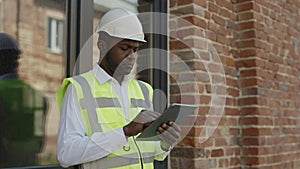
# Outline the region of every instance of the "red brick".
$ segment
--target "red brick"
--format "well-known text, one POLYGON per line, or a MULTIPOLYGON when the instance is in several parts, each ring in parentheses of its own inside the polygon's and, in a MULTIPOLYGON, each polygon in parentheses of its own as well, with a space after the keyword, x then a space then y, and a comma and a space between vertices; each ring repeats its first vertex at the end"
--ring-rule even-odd
POLYGON ((254 77, 250 77, 248 78, 244 78, 240 80, 240 87, 244 88, 245 87, 250 87, 260 85, 262 82, 262 80, 254 77))
POLYGON ((242 95, 258 95, 259 93, 259 89, 256 87, 250 87, 248 88, 243 88, 241 92, 242 92, 242 95))
POLYGON ((198 142, 199 140, 194 137, 186 136, 181 140, 182 141, 178 143, 178 146, 190 146, 195 147, 200 144, 198 142))
MULTIPOLYGON (((199 102, 198 99, 199 101, 199 97, 197 96, 185 95, 181 95, 180 99, 180 103, 189 104, 194 104, 199 102)), ((200 98, 200 103, 201 101, 201 96, 200 98)))
POLYGON ((219 157, 224 156, 224 150, 222 149, 215 149, 211 151, 211 157, 219 157))
POLYGON ((215 14, 214 15, 213 13, 212 18, 215 22, 216 23, 222 26, 226 26, 225 25, 226 22, 224 21, 226 20, 221 17, 215 14))
POLYGON ((217 6, 217 5, 210 1, 208 3, 208 10, 215 13, 218 13, 218 9, 219 10, 217 6))
POLYGON ((236 166, 240 164, 240 160, 237 158, 230 158, 230 166, 236 166))
POLYGON ((238 110, 234 108, 225 107, 225 115, 233 115, 231 116, 238 115, 239 114, 238 110))
POLYGON ((244 154, 250 155, 254 156, 252 155, 258 155, 259 153, 259 148, 255 147, 257 148, 243 148, 242 150, 244 154))
POLYGON ((243 136, 259 136, 259 129, 257 128, 246 128, 242 129, 243 136))
POLYGON ((192 3, 199 5, 203 7, 206 7, 207 6, 207 2, 206 1, 202 2, 204 1, 194 0, 177 0, 177 2, 178 6, 190 4, 194 4, 192 3))
POLYGON ((171 8, 177 5, 177 0, 170 0, 169 3, 169 7, 171 8))
POLYGON ((228 146, 227 140, 224 138, 215 138, 215 144, 213 144, 217 147, 224 147, 228 146))
POLYGON ((240 77, 243 78, 248 77, 252 77, 257 76, 257 72, 256 69, 244 69, 246 70, 241 70, 240 73, 240 77))
POLYGON ((242 157, 241 160, 241 164, 248 165, 255 165, 259 164, 259 158, 257 157, 242 157))
POLYGON ((249 10, 253 9, 253 3, 255 2, 251 1, 247 1, 249 2, 238 4, 237 4, 235 8, 237 12, 245 11, 249 11, 249 10))
MULTIPOLYGON (((237 67, 242 67, 246 68, 250 67, 254 67, 258 64, 256 64, 257 62, 258 61, 252 58, 248 59, 239 60, 236 64, 237 64, 237 67)), ((252 50, 248 52, 245 52, 250 55, 252 54, 249 54, 253 51, 252 50)), ((255 55, 255 50, 254 53, 255 55)))
POLYGON ((248 22, 244 22, 237 24, 237 30, 244 30, 253 29, 255 24, 255 22, 253 21, 246 21, 248 22))
POLYGON ((193 4, 188 4, 190 5, 179 6, 178 8, 174 8, 171 12, 172 15, 175 15, 180 17, 180 16, 193 14, 195 16, 201 17, 201 18, 205 17, 205 12, 203 8, 199 7, 198 6, 193 4))
POLYGON ((193 159, 181 158, 178 159, 179 164, 179 168, 194 168, 194 163, 195 163, 193 159))
POLYGON ((248 116, 241 118, 240 120, 240 124, 243 125, 254 125, 258 124, 259 119, 257 118, 259 117, 246 117, 248 116))
POLYGON ((237 102, 239 101, 235 98, 227 98, 226 101, 226 105, 231 106, 235 106, 239 104, 237 102))
POLYGON ((192 28, 190 28, 179 30, 174 31, 177 33, 173 36, 171 37, 174 38, 180 38, 180 39, 184 38, 188 36, 193 36, 204 37, 204 35, 203 31, 198 28, 194 27, 192 28))
POLYGON ((226 84, 230 86, 236 87, 237 85, 237 81, 234 79, 230 78, 226 78, 226 84))
MULTIPOLYGON (((203 137, 200 143, 200 146, 205 147, 211 147, 213 144, 213 140, 210 136, 209 138, 206 139, 206 137, 204 141, 203 139, 204 139, 203 137)), ((199 139, 201 139, 200 137, 199 139)))
POLYGON ((215 22, 211 21, 208 21, 208 32, 210 32, 217 33, 218 31, 218 26, 215 22))
POLYGON ((244 31, 239 33, 238 36, 239 39, 246 39, 255 38, 256 37, 255 34, 256 36, 256 31, 254 30, 247 30, 249 31, 244 31))
POLYGON ((229 40, 226 36, 221 35, 217 35, 217 40, 216 41, 220 43, 225 45, 229 45, 230 41, 229 40))
POLYGON ((190 121, 190 124, 189 122, 186 126, 181 126, 181 129, 184 131, 189 131, 184 133, 187 133, 187 136, 194 137, 200 136, 198 135, 203 131, 203 127, 196 127, 199 126, 203 126, 205 122, 206 118, 207 117, 203 117, 201 118, 199 117, 195 118, 197 119, 193 118, 186 121, 190 121), (195 121, 193 122, 192 123, 191 121, 195 121), (189 127, 186 127, 187 125, 189 127), (195 126, 190 126, 193 125, 195 126))
POLYGON ((178 49, 189 49, 189 45, 182 41, 175 40, 177 41, 170 41, 170 48, 171 50, 178 49))
POLYGON ((174 169, 179 169, 179 167, 178 158, 170 158, 170 163, 171 161, 170 166, 171 168, 174 169))
POLYGON ((246 39, 248 40, 244 40, 237 42, 237 47, 242 48, 251 47, 255 47, 256 46, 257 48, 256 41, 257 40, 250 39, 246 39))
POLYGON ((229 131, 230 135, 240 135, 240 129, 238 128, 230 128, 229 131))
POLYGON ((260 144, 260 141, 258 137, 254 137, 250 136, 248 137, 244 137, 240 138, 238 142, 239 142, 239 145, 244 146, 242 145, 252 146, 256 146, 260 144))
POLYGON ((171 155, 173 157, 183 157, 191 159, 202 157, 204 157, 205 153, 203 148, 188 148, 180 147, 176 147, 172 150, 171 155))
POLYGON ((207 11, 204 11, 204 18, 207 19, 211 19, 211 13, 207 11))
POLYGON ((219 11, 220 9, 219 13, 220 15, 226 18, 230 18, 232 11, 227 10, 229 9, 220 8, 219 11))
POLYGON ((182 18, 192 25, 194 25, 201 28, 207 28, 207 24, 206 20, 203 19, 196 16, 189 16, 182 18))
POLYGON ((231 2, 227 0, 216 0, 216 4, 223 8, 230 9, 228 10, 233 11, 233 6, 231 2))
POLYGON ((254 13, 252 12, 244 12, 239 14, 238 15, 238 20, 249 20, 254 18, 254 13))
POLYGON ((228 167, 229 165, 229 160, 227 159, 219 159, 218 164, 219 167, 228 167))

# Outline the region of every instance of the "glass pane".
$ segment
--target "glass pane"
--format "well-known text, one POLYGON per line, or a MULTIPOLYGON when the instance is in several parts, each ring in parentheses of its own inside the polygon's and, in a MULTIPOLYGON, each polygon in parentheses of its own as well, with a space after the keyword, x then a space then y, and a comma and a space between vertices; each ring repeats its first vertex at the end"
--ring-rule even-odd
POLYGON ((60 48, 63 40, 63 32, 64 22, 61 23, 57 21, 64 21, 66 2, 65 0, 31 0, 21 1, 1 0, 0 4, 2 7, 0 12, 2 16, 0 20, 1 32, 8 34, 17 42, 21 51, 20 58, 15 58, 16 54, 14 49, 0 47, 0 125, 1 129, 0 134, 0 168, 5 167, 12 167, 57 164, 56 155, 56 142, 59 119, 59 113, 55 99, 55 93, 60 86, 61 82, 65 75, 64 59, 60 48), (53 39, 55 43, 54 50, 50 47, 53 39), (55 20, 56 26, 51 26, 55 20), (12 64, 17 60, 19 64, 12 64), (19 74, 19 78, 16 78, 15 74, 19 74), (49 30, 54 27, 56 30, 49 30), (55 35, 50 34, 55 31, 55 35), (17 69, 16 73, 13 68, 17 69))

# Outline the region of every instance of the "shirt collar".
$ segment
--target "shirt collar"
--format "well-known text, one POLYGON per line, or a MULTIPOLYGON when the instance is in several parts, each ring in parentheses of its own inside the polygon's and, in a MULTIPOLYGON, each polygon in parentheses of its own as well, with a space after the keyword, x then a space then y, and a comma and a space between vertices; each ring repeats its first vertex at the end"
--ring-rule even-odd
MULTIPOLYGON (((101 84, 114 80, 116 80, 111 76, 102 68, 97 64, 95 64, 92 70, 92 72, 96 78, 99 82, 101 84)), ((131 78, 132 80, 133 76, 129 74, 127 75, 125 75, 123 79, 123 82, 128 82, 131 78)))

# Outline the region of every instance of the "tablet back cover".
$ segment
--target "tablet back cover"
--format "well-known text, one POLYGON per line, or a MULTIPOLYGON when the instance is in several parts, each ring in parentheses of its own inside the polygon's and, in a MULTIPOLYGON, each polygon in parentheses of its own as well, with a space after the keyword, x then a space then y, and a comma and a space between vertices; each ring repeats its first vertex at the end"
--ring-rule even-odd
POLYGON ((167 109, 163 112, 161 116, 157 119, 147 128, 139 135, 138 134, 137 140, 142 141, 158 141, 159 139, 156 132, 157 132, 157 129, 162 123, 170 121, 176 121, 174 122, 178 125, 180 125, 183 120, 189 115, 193 113, 197 106, 193 105, 183 104, 174 103, 167 109))

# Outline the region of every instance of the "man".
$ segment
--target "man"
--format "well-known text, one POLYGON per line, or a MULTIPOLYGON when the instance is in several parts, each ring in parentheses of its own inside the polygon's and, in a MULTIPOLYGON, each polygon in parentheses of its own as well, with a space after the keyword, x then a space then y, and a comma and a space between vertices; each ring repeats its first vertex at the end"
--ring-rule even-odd
POLYGON ((5 167, 13 167, 39 165, 37 155, 41 150, 43 145, 45 136, 44 125, 47 107, 46 98, 40 93, 20 79, 18 75, 18 62, 21 52, 15 40, 9 35, 4 33, 0 33, 0 129, 0 168, 5 167))
POLYGON ((157 130, 161 141, 137 141, 135 137, 151 124, 160 114, 152 111, 152 105, 151 101, 153 92, 149 84, 134 79, 129 75, 135 62, 135 52, 139 49, 139 44, 145 42, 141 23, 135 14, 125 9, 112 9, 103 16, 98 26, 96 31, 99 35, 97 44, 100 51, 100 58, 98 64, 95 65, 92 70, 81 75, 65 79, 62 86, 57 93, 57 99, 59 107, 61 107, 61 116, 57 147, 57 151, 58 159, 63 167, 80 164, 85 168, 134 168, 153 169, 153 160, 163 160, 179 137, 180 130, 173 122, 163 123, 157 130))

